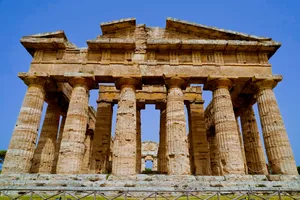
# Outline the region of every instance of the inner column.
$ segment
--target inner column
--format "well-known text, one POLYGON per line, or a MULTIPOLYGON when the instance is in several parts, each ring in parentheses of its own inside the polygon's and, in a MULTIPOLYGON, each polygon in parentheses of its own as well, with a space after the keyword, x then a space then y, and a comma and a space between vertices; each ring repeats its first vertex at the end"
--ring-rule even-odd
POLYGON ((59 155, 58 157, 57 172, 59 174, 79 174, 81 171, 82 162, 85 149, 85 145, 84 143, 88 118, 87 119, 88 109, 89 91, 89 87, 93 83, 92 79, 75 77, 71 78, 70 82, 73 87, 66 119, 63 132, 59 155))
POLYGON ((168 174, 173 175, 185 175, 190 174, 189 151, 188 147, 188 143, 186 129, 186 119, 184 109, 184 102, 182 89, 186 89, 187 81, 181 78, 175 77, 170 78, 165 78, 165 82, 167 86, 168 90, 167 100, 166 115, 166 124, 167 156, 167 164, 168 174))
POLYGON ((117 175, 131 175, 136 174, 136 156, 137 134, 136 130, 137 126, 136 115, 136 95, 135 93, 136 87, 139 83, 139 80, 134 78, 118 78, 116 81, 116 85, 117 89, 120 89, 120 98, 118 104, 116 127, 114 142, 113 151, 112 174, 117 175))
POLYGON ((224 78, 215 79, 208 82, 207 85, 213 92, 213 103, 215 126, 215 135, 218 147, 219 153, 219 165, 222 175, 231 174, 245 174, 244 163, 240 143, 238 132, 236 124, 236 121, 230 94, 229 89, 232 85, 231 80, 224 78))

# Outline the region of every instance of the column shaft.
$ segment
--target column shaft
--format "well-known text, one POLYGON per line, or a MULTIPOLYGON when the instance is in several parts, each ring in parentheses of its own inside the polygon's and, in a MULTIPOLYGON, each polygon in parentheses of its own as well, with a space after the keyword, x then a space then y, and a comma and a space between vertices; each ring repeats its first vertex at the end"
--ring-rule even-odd
POLYGON ((263 150, 262 143, 260 137, 254 112, 252 107, 251 105, 246 107, 241 110, 241 120, 243 136, 244 145, 246 161, 247 161, 248 173, 251 174, 268 174, 268 173, 266 165, 266 161, 263 150))
POLYGON ((164 174, 168 173, 167 164, 166 147, 167 143, 166 145, 166 109, 161 109, 160 114, 160 132, 159 143, 159 147, 158 152, 159 150, 158 165, 158 170, 159 172, 164 174))
POLYGON ((31 173, 44 173, 49 174, 52 172, 53 162, 54 164, 55 149, 60 117, 60 111, 59 109, 57 100, 49 100, 47 109, 38 144, 35 150, 31 168, 31 173))
POLYGON ((55 148, 55 152, 53 164, 52 168, 52 172, 50 173, 55 174, 56 174, 57 163, 58 159, 59 153, 62 137, 64 127, 66 119, 66 115, 63 115, 61 120, 59 132, 58 139, 57 137, 55 148))
POLYGON ((210 171, 209 156, 210 158, 209 151, 209 144, 207 138, 206 130, 205 127, 204 110, 203 105, 202 103, 198 104, 194 103, 190 103, 188 111, 189 113, 190 123, 191 121, 190 126, 189 128, 191 136, 192 143, 191 147, 192 147, 193 158, 195 170, 195 174, 198 175, 209 175, 210 171))
POLYGON ((269 165, 271 169, 273 174, 298 174, 292 150, 290 144, 283 121, 277 103, 274 92, 270 86, 272 82, 269 85, 268 81, 263 81, 260 83, 258 83, 259 87, 259 90, 257 94, 257 101, 260 118, 263 134, 265 147, 269 162, 269 165))
POLYGON ((238 117, 236 117, 236 123, 238 132, 240 145, 243 158, 244 167, 245 171, 245 174, 248 174, 248 170, 246 158, 244 145, 242 135, 240 129, 239 120, 238 122, 238 117))
POLYGON ((212 175, 217 176, 223 175, 220 168, 219 149, 218 151, 217 140, 215 134, 213 134, 209 136, 210 152, 210 159, 211 165, 210 163, 211 171, 212 175))
POLYGON ((181 175, 190 174, 189 152, 188 147, 187 137, 186 130, 186 119, 184 110, 183 91, 178 87, 173 87, 168 90, 167 102, 166 115, 166 129, 167 151, 168 173, 174 175, 181 175))
POLYGON ((2 167, 2 174, 15 173, 29 173, 31 166, 31 162, 33 158, 39 126, 40 126, 40 122, 44 101, 45 96, 45 92, 43 86, 38 84, 30 84, 28 88, 17 120, 11 139, 6 156, 5 160, 2 167))
POLYGON ((137 133, 136 138, 137 136, 136 140, 137 142, 136 149, 137 147, 136 154, 136 173, 139 174, 141 173, 141 144, 142 146, 141 137, 141 112, 138 108, 136 112, 137 114, 136 113, 137 127, 137 133))
POLYGON ((80 173, 81 167, 81 163, 83 158, 85 147, 84 143, 87 124, 88 103, 88 99, 89 93, 88 89, 85 85, 81 84, 76 84, 73 88, 70 101, 63 133, 62 138, 58 160, 57 171, 58 174, 76 174, 80 173))
POLYGON ((233 107, 230 94, 227 86, 219 86, 213 91, 213 106, 214 110, 215 130, 217 143, 219 151, 220 161, 220 167, 223 174, 243 174, 245 173, 242 153, 236 123, 233 107))
POLYGON ((118 103, 117 119, 114 143, 113 156, 113 160, 112 173, 115 175, 131 175, 136 174, 136 144, 137 144, 136 140, 137 136, 136 127, 137 129, 136 120, 136 100, 135 91, 134 87, 126 85, 121 88, 120 95, 120 99, 118 103))
POLYGON ((91 155, 91 151, 92 135, 92 130, 87 130, 86 133, 84 142, 85 146, 85 150, 84 152, 82 164, 81 169, 81 173, 83 174, 87 174, 91 171, 89 169, 90 167, 91 155))
POLYGON ((113 104, 109 102, 98 102, 97 114, 95 128, 95 132, 92 147, 92 156, 91 171, 94 173, 108 173, 109 165, 110 144, 111 142, 111 130, 112 122, 113 108, 113 104))

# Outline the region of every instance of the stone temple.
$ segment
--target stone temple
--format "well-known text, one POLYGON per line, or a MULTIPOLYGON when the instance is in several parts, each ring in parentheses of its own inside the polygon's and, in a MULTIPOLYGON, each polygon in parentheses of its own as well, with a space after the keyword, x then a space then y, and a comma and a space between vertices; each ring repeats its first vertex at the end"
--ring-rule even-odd
POLYGON ((70 42, 63 31, 36 34, 22 37, 20 41, 33 58, 28 72, 18 73, 20 77, 28 87, 11 139, 3 167, 3 175, 16 174, 60 174, 64 175, 77 174, 105 174, 110 173, 115 176, 130 176, 142 173, 145 160, 152 160, 157 173, 171 175, 196 175, 215 176, 257 174, 265 175, 269 174, 298 175, 296 165, 288 137, 273 89, 283 78, 279 75, 274 75, 269 60, 281 45, 270 38, 260 37, 168 18, 165 28, 149 27, 145 25, 137 25, 135 19, 124 19, 101 24, 102 34, 91 40, 87 40, 87 48, 79 48, 70 42), (141 144, 141 111, 148 104, 153 104, 160 112, 160 120, 159 143, 141 144), (88 105, 89 99, 89 91, 94 89, 99 90, 97 111, 88 105), (202 90, 212 91, 212 100, 205 110, 202 90), (44 101, 48 104, 39 139, 38 134, 44 101), (115 135, 111 135, 113 112, 117 112, 115 135), (256 117, 260 118, 263 138, 260 135, 256 117), (258 106, 259 116, 254 116, 253 104, 258 106), (115 104, 119 105, 116 111, 112 109, 115 104), (184 116, 186 107, 188 117, 184 116))

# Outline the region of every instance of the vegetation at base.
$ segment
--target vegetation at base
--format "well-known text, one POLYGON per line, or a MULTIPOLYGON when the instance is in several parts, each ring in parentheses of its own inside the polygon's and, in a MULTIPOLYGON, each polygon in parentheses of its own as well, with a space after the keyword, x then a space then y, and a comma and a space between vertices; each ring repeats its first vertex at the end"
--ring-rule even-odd
POLYGON ((298 173, 300 176, 300 166, 297 166, 298 173))
POLYGON ((0 171, 0 175, 2 172, 2 165, 4 161, 5 157, 7 151, 5 150, 0 150, 0 168, 1 166, 0 171))
POLYGON ((141 173, 146 174, 152 174, 152 169, 150 168, 145 168, 145 170, 141 173))

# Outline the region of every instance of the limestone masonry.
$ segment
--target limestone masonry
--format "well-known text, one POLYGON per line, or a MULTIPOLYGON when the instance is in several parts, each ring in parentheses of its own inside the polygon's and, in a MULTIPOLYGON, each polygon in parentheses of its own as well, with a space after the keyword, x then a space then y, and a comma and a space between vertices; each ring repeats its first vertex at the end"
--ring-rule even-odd
MULTIPOLYGON (((247 176, 252 181, 261 174, 261 181, 270 174, 289 175, 298 180, 296 165, 288 137, 273 89, 283 78, 279 75, 274 75, 269 60, 281 45, 270 38, 260 37, 192 23, 167 17, 165 28, 149 27, 143 24, 138 26, 135 19, 124 19, 101 24, 102 34, 91 40, 87 40, 87 48, 79 48, 70 42, 63 31, 36 34, 22 37, 20 41, 33 58, 28 72, 18 73, 20 77, 28 87, 11 139, 2 170, 4 185, 9 185, 5 178, 10 179, 11 174, 20 174, 37 173, 55 180, 56 176, 47 174, 60 174, 56 178, 76 176, 80 174, 92 174, 108 184, 103 175, 94 175, 111 173, 116 177, 144 177, 137 175, 145 171, 145 162, 149 160, 153 162, 153 171, 166 179, 182 175, 198 175, 194 178, 187 176, 182 179, 201 180, 201 175, 212 176, 214 180, 220 180, 215 176, 226 177, 239 177, 245 174, 258 175, 253 177, 247 176), (141 112, 147 104, 153 104, 160 113, 159 143, 141 141, 141 112), (89 104, 89 91, 94 89, 99 90, 96 112, 89 104), (204 111, 202 90, 211 90, 213 99, 204 111), (257 103, 263 136, 261 139, 253 107, 257 103), (44 101, 48 104, 39 139, 38 134, 44 101), (111 136, 113 111, 117 113, 115 136, 111 136), (117 104, 117 111, 112 107, 117 104)), ((80 176, 90 179, 92 175, 80 176)), ((155 175, 155 180, 160 180, 159 175, 155 175)))

